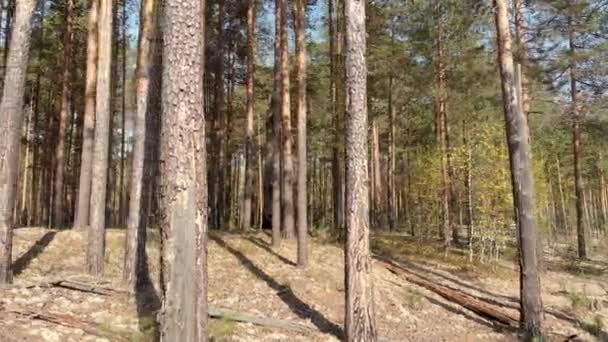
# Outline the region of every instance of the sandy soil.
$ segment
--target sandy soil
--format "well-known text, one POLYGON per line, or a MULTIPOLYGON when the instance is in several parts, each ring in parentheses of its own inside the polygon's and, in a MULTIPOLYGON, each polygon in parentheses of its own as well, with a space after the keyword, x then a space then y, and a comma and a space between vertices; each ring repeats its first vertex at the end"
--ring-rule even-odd
MULTIPOLYGON (((209 245, 209 300, 213 305, 258 316, 296 321, 311 327, 310 333, 294 333, 290 331, 262 328, 249 324, 212 320, 212 334, 217 341, 338 341, 342 333, 344 293, 343 276, 343 254, 339 247, 329 244, 314 243, 311 250, 311 266, 303 271, 294 266, 296 245, 287 241, 276 251, 269 248, 269 239, 264 233, 245 236, 212 233, 209 245)), ((155 313, 159 307, 157 285, 132 296, 125 294, 105 296, 58 288, 27 287, 50 278, 84 278, 84 233, 75 231, 53 231, 40 228, 23 228, 16 231, 14 252, 15 286, 0 289, 0 307, 22 307, 28 310, 70 314, 98 324, 102 331, 126 341, 154 341, 155 313)), ((432 292, 404 281, 378 265, 374 265, 375 305, 380 336, 387 341, 517 341, 517 332, 495 324, 445 300, 432 292)), ((602 321, 608 322, 608 293, 605 288, 608 265, 598 261, 589 272, 573 274, 571 264, 560 265, 561 260, 548 260, 547 270, 543 276, 544 303, 549 309, 546 317, 549 340, 562 341, 573 334, 581 341, 608 340, 606 332, 599 329, 602 321)), ((450 260, 423 253, 417 257, 401 251, 414 241, 391 239, 377 245, 378 251, 390 254, 429 279, 461 290, 487 301, 497 302, 516 313, 518 290, 518 278, 513 265, 505 262, 493 272, 476 272, 474 267, 464 267, 450 260)), ((0 341, 105 341, 115 339, 91 335, 83 331, 41 321, 33 318, 0 312, 0 341)), ((124 231, 110 229, 108 233, 105 277, 100 280, 87 279, 120 289, 124 239, 124 231)), ((158 283, 158 242, 152 233, 148 249, 152 281, 158 283)))

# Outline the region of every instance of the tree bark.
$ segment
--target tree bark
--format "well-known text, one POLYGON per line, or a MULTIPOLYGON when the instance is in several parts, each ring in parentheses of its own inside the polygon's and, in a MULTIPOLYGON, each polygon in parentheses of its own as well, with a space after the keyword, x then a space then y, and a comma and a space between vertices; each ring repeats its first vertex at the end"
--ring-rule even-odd
POLYGON ((367 81, 365 5, 364 1, 345 0, 346 33, 346 94, 348 94, 347 109, 346 144, 346 237, 345 268, 346 292, 345 333, 347 341, 376 341, 377 337, 373 299, 372 266, 369 242, 369 212, 367 132, 368 128, 367 111, 367 81))
POLYGON ((161 188, 162 264, 161 262, 163 302, 161 316, 161 341, 208 341, 207 304, 207 197, 205 133, 205 120, 203 108, 203 85, 205 40, 204 0, 168 0, 164 2, 163 42, 163 62, 161 158, 161 188))
POLYGON ((256 35, 255 31, 256 17, 256 0, 248 0, 247 17, 247 70, 246 93, 247 98, 246 109, 246 150, 245 163, 246 165, 244 198, 241 229, 244 231, 251 229, 251 223, 253 202, 254 186, 254 182, 256 175, 256 150, 255 133, 254 129, 255 125, 255 79, 256 35))
POLYGON ((88 231, 87 266, 89 274, 98 276, 103 273, 104 265, 105 242, 107 179, 108 173, 111 108, 112 47, 113 23, 113 0, 100 0, 99 6, 98 37, 98 67, 96 91, 96 121, 93 151, 92 170, 93 177, 91 184, 90 209, 90 227, 88 231))
POLYGON ((123 281, 131 288, 135 288, 143 275, 144 277, 146 233, 154 180, 156 167, 155 162, 155 144, 151 142, 157 139, 158 134, 155 123, 158 119, 161 108, 161 63, 160 59, 162 55, 158 18, 160 4, 158 0, 143 0, 140 11, 140 35, 137 72, 137 110, 135 118, 133 157, 129 208, 125 254, 123 273, 123 281))
POLYGON ((18 163, 20 152, 20 135, 23 122, 23 110, 24 94, 29 58, 30 47, 31 25, 35 4, 35 0, 21 0, 17 3, 13 33, 10 39, 10 45, 6 62, 5 84, 11 85, 2 89, 2 98, 0 104, 0 248, 0 284, 10 284, 12 280, 12 233, 13 226, 12 217, 18 177, 18 163))
POLYGON ((517 223, 519 231, 520 257, 520 297, 521 327, 524 332, 526 339, 534 339, 542 336, 542 318, 543 309, 539 274, 538 269, 536 220, 535 215, 535 193, 532 162, 530 153, 531 149, 528 134, 527 121, 518 101, 515 83, 515 71, 512 52, 512 47, 507 8, 505 0, 494 0, 498 53, 498 58, 502 83, 503 102, 509 151, 513 190, 513 197, 517 223))
POLYGON ((58 139, 55 152, 55 168, 53 221, 52 222, 54 227, 63 228, 65 224, 65 219, 64 214, 66 210, 65 201, 64 185, 66 141, 67 129, 71 107, 71 67, 74 67, 70 64, 72 53, 73 25, 73 9, 74 5, 73 0, 67 0, 65 12, 65 26, 63 47, 64 51, 63 59, 61 104, 58 139))

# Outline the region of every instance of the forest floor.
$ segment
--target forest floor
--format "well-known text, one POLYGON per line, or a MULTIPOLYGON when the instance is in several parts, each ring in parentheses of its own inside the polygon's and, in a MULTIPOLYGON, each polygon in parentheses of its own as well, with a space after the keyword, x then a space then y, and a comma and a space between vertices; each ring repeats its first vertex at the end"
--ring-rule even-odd
MULTIPOLYGON (((105 277, 101 280, 92 280, 83 275, 86 234, 76 231, 56 231, 39 228, 23 228, 15 230, 14 253, 15 285, 0 288, 0 341, 153 341, 156 332, 155 313, 159 309, 158 286, 151 286, 133 296, 119 291, 103 294, 48 285, 62 279, 96 284, 106 289, 119 289, 123 257, 124 230, 108 230, 105 277)), ((209 247, 209 300, 212 305, 260 317, 296 322, 308 329, 300 332, 262 327, 248 323, 235 323, 228 319, 211 320, 211 334, 218 341, 324 341, 339 340, 342 333, 344 304, 343 255, 340 246, 313 240, 310 268, 302 270, 295 267, 296 244, 286 241, 275 251, 269 247, 270 238, 265 234, 237 235, 211 233, 209 247)), ((385 341, 517 341, 517 331, 486 319, 392 273, 375 260, 373 273, 376 317, 380 336, 385 341)), ((608 261, 598 260, 581 263, 549 255, 546 259, 542 281, 544 305, 547 309, 546 326, 550 341, 563 341, 574 335, 581 341, 608 341, 608 334, 603 325, 608 323, 608 261)), ((501 262, 493 266, 467 264, 467 257, 455 251, 446 256, 434 243, 421 243, 407 236, 375 235, 373 239, 374 252, 399 260, 405 266, 432 281, 466 293, 486 302, 497 303, 502 310, 515 314, 519 290, 517 269, 513 262, 501 262)), ((152 283, 158 284, 158 234, 150 234, 148 250, 152 283)))

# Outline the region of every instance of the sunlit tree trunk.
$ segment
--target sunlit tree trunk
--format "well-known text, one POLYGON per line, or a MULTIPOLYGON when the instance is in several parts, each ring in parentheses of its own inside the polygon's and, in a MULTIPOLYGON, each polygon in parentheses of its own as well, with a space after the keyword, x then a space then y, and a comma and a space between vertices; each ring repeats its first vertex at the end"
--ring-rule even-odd
POLYGON ((106 219, 105 215, 107 187, 107 180, 109 156, 109 147, 111 111, 111 92, 112 61, 113 5, 112 0, 100 0, 99 7, 98 36, 98 67, 96 91, 96 119, 93 154, 92 177, 90 204, 90 228, 88 232, 87 261, 88 272, 92 275, 102 275, 104 267, 105 243, 105 233, 106 219))
POLYGON ((527 340, 542 337, 542 322, 543 308, 541 296, 540 278, 538 272, 537 237, 534 178, 526 118, 521 108, 517 94, 515 82, 516 78, 512 52, 512 46, 506 0, 494 0, 498 53, 498 58, 502 83, 503 102, 512 178, 514 204, 519 235, 520 267, 520 306, 521 326, 527 340))
POLYGON ((161 159, 161 203, 162 251, 163 307, 161 315, 161 341, 208 341, 207 304, 207 194, 205 135, 205 121, 203 105, 204 41, 205 37, 204 8, 205 2, 201 0, 166 0, 164 6, 163 39, 163 63, 161 159))
POLYGON ((367 80, 365 2, 356 0, 345 0, 346 35, 346 88, 349 99, 347 103, 346 142, 346 240, 345 265, 346 293, 345 332, 347 341, 377 341, 373 297, 372 263, 369 242, 369 195, 368 191, 369 181, 367 165, 368 161, 367 136, 368 125, 367 114, 367 80))
POLYGON ((297 131, 298 135, 297 152, 298 156, 297 185, 297 224, 298 246, 298 266, 302 267, 306 267, 308 263, 308 233, 307 194, 308 190, 307 185, 307 96, 306 92, 307 84, 306 38, 306 5, 305 0, 295 0, 295 17, 297 73, 298 87, 297 110, 297 131))

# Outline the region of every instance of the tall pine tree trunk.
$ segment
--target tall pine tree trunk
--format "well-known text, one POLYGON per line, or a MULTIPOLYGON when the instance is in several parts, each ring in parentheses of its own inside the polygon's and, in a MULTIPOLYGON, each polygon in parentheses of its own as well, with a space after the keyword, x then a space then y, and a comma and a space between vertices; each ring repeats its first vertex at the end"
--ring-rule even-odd
POLYGON ((74 5, 73 0, 66 1, 65 18, 65 25, 63 49, 64 49, 62 79, 62 88, 61 103, 58 139, 55 152, 55 168, 53 222, 53 226, 63 228, 65 224, 65 213, 66 209, 65 202, 64 184, 65 168, 66 164, 65 160, 67 132, 69 117, 71 113, 71 68, 73 67, 70 62, 71 58, 73 31, 73 9, 74 5))
POLYGON ((203 108, 204 38, 204 0, 165 0, 163 30, 163 62, 161 160, 161 206, 162 248, 163 310, 161 314, 161 341, 208 341, 207 306, 207 196, 205 133, 205 120, 203 108))
POLYGON ((253 202, 255 173, 256 167, 255 163, 256 159, 255 124, 255 68, 256 46, 255 34, 256 16, 256 0, 248 0, 247 17, 247 70, 246 93, 247 97, 246 110, 246 129, 245 184, 243 209, 241 223, 241 229, 247 232, 251 227, 251 223, 253 202))
POLYGON ((577 235, 578 251, 578 255, 580 259, 587 259, 586 235, 584 222, 583 189, 583 183, 581 165, 581 155, 582 151, 581 136, 581 115, 578 103, 577 77, 576 62, 574 61, 576 50, 574 41, 575 37, 573 18, 568 17, 569 47, 571 57, 570 66, 570 90, 571 100, 572 122, 572 139, 574 163, 575 198, 576 208, 577 235))
POLYGON ((506 0, 494 0, 497 37, 498 55, 502 84, 503 102, 512 178, 514 204, 519 235, 520 267, 520 305, 521 327, 527 339, 533 339, 541 336, 543 307, 541 296, 540 278, 538 270, 537 237, 534 178, 526 118, 521 108, 517 94, 515 82, 516 78, 512 52, 512 46, 506 0))
POLYGON ((291 122, 290 84, 289 71, 289 56, 287 34, 287 7, 286 0, 277 0, 277 6, 281 6, 281 13, 279 30, 280 34, 280 62, 281 96, 280 107, 282 123, 282 141, 281 148, 283 168, 282 181, 282 204, 283 234, 286 239, 292 239, 295 237, 294 198, 293 190, 294 180, 293 145, 293 140, 291 122))
POLYGON ((281 22, 281 18, 284 14, 279 2, 281 0, 275 0, 275 20, 274 55, 274 86, 271 103, 272 119, 272 173, 271 177, 272 187, 272 196, 271 200, 272 212, 272 245, 277 249, 280 245, 282 220, 281 219, 281 148, 282 143, 281 134, 281 114, 282 110, 281 101, 281 91, 282 83, 280 62, 281 60, 281 34, 280 30, 281 22))
POLYGON ((98 30, 99 0, 90 0, 88 19, 87 47, 86 60, 85 101, 83 130, 81 160, 80 174, 78 195, 74 226, 77 228, 82 228, 89 225, 89 210, 91 191, 93 141, 95 133, 96 88, 97 80, 98 35, 98 30))
POLYGON ((373 301, 372 264, 369 242, 369 200, 368 186, 369 182, 367 165, 368 161, 367 138, 368 123, 367 116, 367 73, 366 50, 365 2, 356 0, 345 0, 346 33, 346 88, 348 96, 346 134, 346 225, 345 266, 346 294, 345 331, 347 341, 376 341, 377 334, 373 301))
POLYGON ((90 202, 90 227, 88 231, 87 266, 90 275, 102 275, 104 267, 106 214, 106 203, 110 137, 110 122, 112 114, 111 105, 111 91, 113 35, 113 0, 100 0, 99 7, 98 36, 98 67, 96 91, 96 116, 92 166, 92 174, 96 176, 92 178, 90 202))
POLYGON ((7 72, 4 79, 9 86, 3 88, 0 106, 0 235, 0 284, 10 284, 12 280, 12 234, 13 224, 12 219, 18 174, 21 125, 23 124, 23 107, 25 86, 29 59, 31 32, 31 25, 35 4, 35 0, 19 0, 16 10, 13 34, 10 38, 10 44, 6 61, 7 72))
POLYGON ((133 157, 129 209, 127 224, 127 231, 123 277, 124 282, 131 288, 135 287, 144 275, 146 233, 151 196, 153 191, 152 187, 156 166, 152 164, 154 160, 154 144, 150 142, 157 139, 158 132, 153 131, 154 124, 158 119, 161 104, 160 99, 161 81, 160 58, 162 51, 159 43, 158 16, 160 8, 159 0, 144 0, 141 6, 140 35, 137 68, 137 110, 134 122, 134 138, 133 157))
POLYGON ((338 92, 336 80, 339 74, 338 67, 340 35, 337 23, 339 14, 336 13, 336 3, 339 4, 339 0, 328 0, 328 19, 330 46, 330 91, 333 125, 334 130, 333 135, 332 166, 333 206, 333 213, 334 229, 341 232, 344 226, 344 192, 343 165, 341 151, 342 142, 341 135, 341 120, 338 108, 338 92))
POLYGON ((307 209, 308 204, 307 197, 308 188, 307 187, 307 96, 306 92, 307 84, 306 40, 306 4, 304 0, 295 0, 295 21, 297 72, 298 87, 297 110, 297 131, 298 135, 297 150, 298 165, 297 176, 297 223, 298 245, 298 266, 305 267, 308 265, 308 227, 307 222, 308 218, 307 209))

